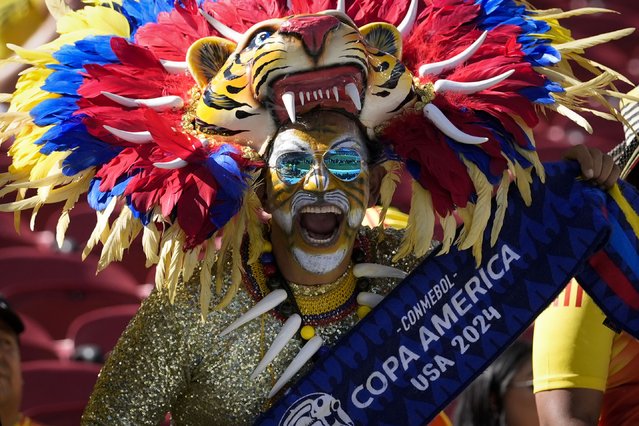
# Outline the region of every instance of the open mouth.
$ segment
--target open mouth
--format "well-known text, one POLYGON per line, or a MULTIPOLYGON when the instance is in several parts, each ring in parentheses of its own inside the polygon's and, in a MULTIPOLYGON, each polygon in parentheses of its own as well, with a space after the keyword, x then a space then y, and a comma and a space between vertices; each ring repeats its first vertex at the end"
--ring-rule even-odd
POLYGON ((289 75, 285 76, 273 84, 271 106, 279 121, 283 122, 289 119, 295 123, 295 116, 317 108, 342 110, 354 115, 358 114, 362 107, 363 76, 361 70, 355 66, 341 66, 289 75))
POLYGON ((344 216, 343 212, 335 205, 310 205, 302 208, 298 214, 298 222, 303 240, 308 244, 312 246, 328 246, 334 243, 337 239, 343 222, 344 216))

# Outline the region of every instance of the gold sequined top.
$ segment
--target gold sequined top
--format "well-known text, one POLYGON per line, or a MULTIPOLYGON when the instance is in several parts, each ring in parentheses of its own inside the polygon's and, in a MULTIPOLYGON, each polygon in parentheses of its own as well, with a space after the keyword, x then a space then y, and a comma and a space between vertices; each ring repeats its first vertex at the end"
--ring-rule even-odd
MULTIPOLYGON (((200 320, 199 287, 194 281, 180 285, 174 304, 170 304, 166 295, 155 291, 149 296, 127 328, 103 368, 82 419, 82 425, 156 425, 170 412, 174 423, 180 425, 250 425, 258 414, 270 406, 266 395, 302 344, 301 340, 291 340, 267 370, 252 381, 249 377, 280 329, 282 322, 274 316, 268 313, 221 338, 219 333, 255 303, 245 289, 240 290, 230 305, 222 311, 210 312, 206 322, 200 320)), ((390 265, 401 234, 387 230, 386 240, 375 244, 376 253, 370 253, 373 262, 390 265)), ((330 346, 357 321, 357 314, 353 313, 336 322, 315 329, 330 346)), ((370 291, 380 294, 386 294, 400 280, 394 279, 373 279, 370 291)), ((407 271, 415 265, 415 259, 407 259, 394 266, 407 271)), ((374 231, 366 230, 367 237, 376 238, 374 231)))

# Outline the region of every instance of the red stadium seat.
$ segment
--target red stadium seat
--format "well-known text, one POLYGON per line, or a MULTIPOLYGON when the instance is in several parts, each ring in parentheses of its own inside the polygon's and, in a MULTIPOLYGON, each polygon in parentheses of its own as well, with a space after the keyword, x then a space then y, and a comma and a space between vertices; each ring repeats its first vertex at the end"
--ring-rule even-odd
POLYGON ((77 404, 82 404, 86 405, 98 375, 101 365, 97 364, 67 361, 50 361, 37 361, 23 362, 22 370, 24 385, 23 390, 22 409, 27 415, 32 412, 37 412, 45 407, 59 406, 60 407, 77 404))
POLYGON ((56 348, 55 342, 53 340, 47 341, 35 339, 28 336, 22 336, 20 339, 20 350, 21 360, 24 362, 28 361, 47 360, 59 360, 60 356, 56 348))
POLYGON ((38 406, 24 411, 24 415, 41 424, 49 426, 78 426, 81 422, 81 416, 88 401, 84 401, 66 402, 66 403, 38 406))
MULTIPOLYGON (((70 222, 65 237, 64 250, 70 252, 80 252, 82 251, 96 224, 96 212, 86 203, 79 203, 69 212, 70 222)), ((136 280, 139 284, 144 284, 146 279, 147 271, 145 264, 146 259, 140 241, 142 236, 138 236, 136 240, 131 245, 120 262, 115 263, 128 271, 136 280)), ((49 215, 44 229, 55 234, 55 230, 59 214, 49 215)), ((95 252, 99 253, 99 247, 95 247, 95 252)), ((117 212, 112 215, 117 218, 117 212)))
POLYGON ((0 283, 0 291, 7 293, 10 288, 36 285, 45 283, 50 284, 77 282, 107 285, 114 288, 133 288, 137 287, 137 281, 124 269, 118 265, 111 265, 103 271, 97 274, 97 258, 91 255, 83 262, 78 254, 68 254, 39 251, 31 247, 0 248, 0 271, 2 271, 2 279, 0 283))
POLYGON ((63 339, 70 324, 75 318, 84 313, 103 307, 127 304, 140 304, 141 298, 137 292, 137 288, 130 288, 83 282, 72 282, 52 284, 45 282, 33 283, 3 289, 4 294, 16 310, 29 316, 41 324, 50 334, 55 339, 63 339))
POLYGON ((139 304, 124 305, 98 309, 85 313, 76 318, 70 325, 67 334, 67 339, 73 341, 76 347, 80 345, 97 345, 101 350, 103 355, 107 355, 112 349, 131 319, 135 314, 139 308, 139 304))
MULTIPOLYGON (((51 233, 45 232, 32 232, 29 228, 27 215, 23 215, 17 232, 14 225, 14 217, 13 213, 0 212, 0 249, 3 248, 22 246, 34 247, 46 251, 54 242, 54 237, 51 233)), ((6 202, 12 201, 10 200, 3 200, 6 202)))

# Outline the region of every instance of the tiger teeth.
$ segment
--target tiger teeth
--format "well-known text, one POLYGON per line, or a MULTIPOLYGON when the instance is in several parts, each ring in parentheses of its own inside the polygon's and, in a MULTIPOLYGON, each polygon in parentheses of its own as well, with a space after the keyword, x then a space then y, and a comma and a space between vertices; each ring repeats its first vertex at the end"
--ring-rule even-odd
MULTIPOLYGON (((315 101, 334 98, 335 102, 339 102, 340 100, 339 91, 337 86, 334 86, 330 89, 319 89, 312 91, 303 91, 297 92, 297 96, 299 99, 299 105, 304 106, 306 102, 310 102, 312 97, 315 101)), ((295 93, 290 91, 282 94, 281 98, 291 122, 296 122, 296 108, 295 93)), ((362 107, 358 87, 353 83, 349 83, 344 88, 345 92, 351 100, 356 109, 360 111, 362 107)))
POLYGON ((287 92, 282 95, 282 100, 287 112, 291 122, 295 123, 296 119, 296 114, 295 101, 293 92, 287 92))
POLYGON ((359 92, 356 85, 354 83, 350 83, 345 86, 346 95, 347 94, 354 104, 358 111, 361 110, 361 102, 359 92))
POLYGON ((329 213, 340 214, 343 212, 336 206, 331 205, 327 206, 306 206, 300 210, 300 213, 329 213))

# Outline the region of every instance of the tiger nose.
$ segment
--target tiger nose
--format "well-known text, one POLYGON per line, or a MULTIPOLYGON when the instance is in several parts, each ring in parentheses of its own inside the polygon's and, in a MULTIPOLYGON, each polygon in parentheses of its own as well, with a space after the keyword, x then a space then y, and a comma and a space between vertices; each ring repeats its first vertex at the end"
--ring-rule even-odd
POLYGON ((322 15, 320 16, 305 16, 293 18, 283 23, 279 29, 280 33, 297 35, 301 38, 306 48, 311 56, 316 56, 321 52, 326 34, 338 26, 340 22, 336 17, 328 15, 322 15))

